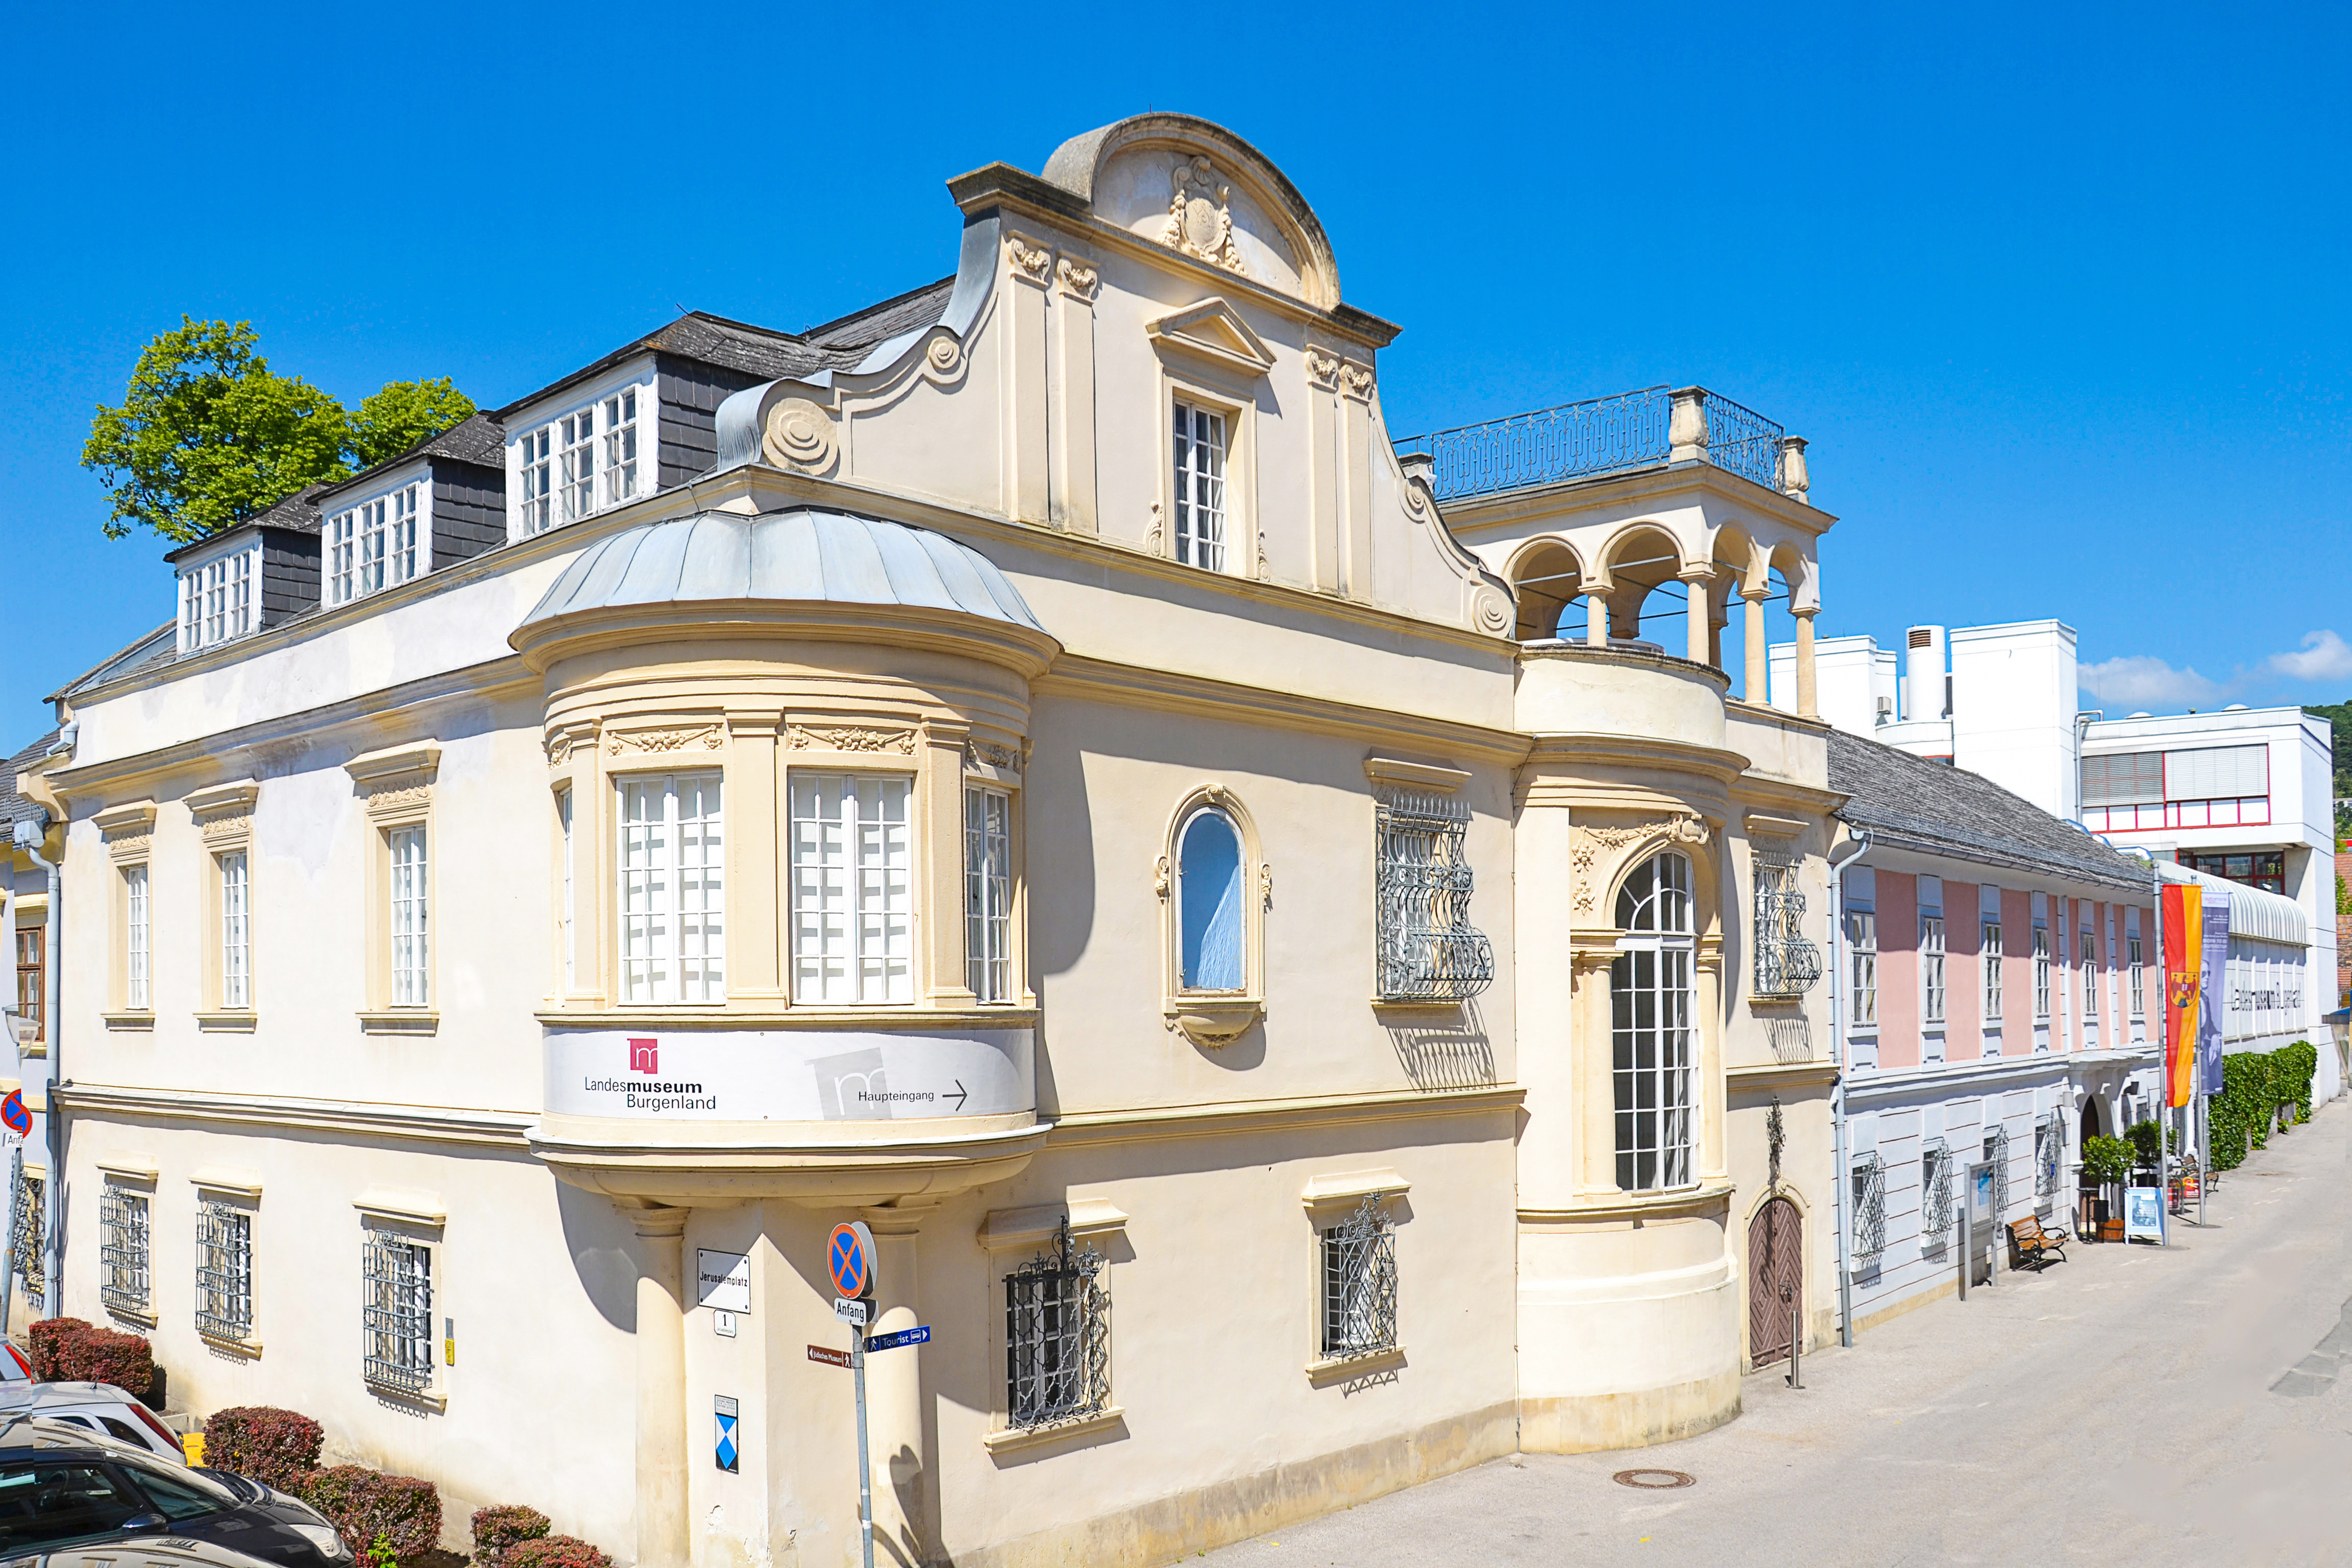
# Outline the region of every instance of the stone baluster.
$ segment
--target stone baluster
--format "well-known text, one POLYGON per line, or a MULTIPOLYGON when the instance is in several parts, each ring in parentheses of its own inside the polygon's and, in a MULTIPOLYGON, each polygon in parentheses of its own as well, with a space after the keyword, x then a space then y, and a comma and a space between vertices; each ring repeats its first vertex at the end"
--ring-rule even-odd
POLYGON ((1782 493, 1791 499, 1809 505, 1809 473, 1806 456, 1808 443, 1805 438, 1784 435, 1780 443, 1780 472, 1782 493))

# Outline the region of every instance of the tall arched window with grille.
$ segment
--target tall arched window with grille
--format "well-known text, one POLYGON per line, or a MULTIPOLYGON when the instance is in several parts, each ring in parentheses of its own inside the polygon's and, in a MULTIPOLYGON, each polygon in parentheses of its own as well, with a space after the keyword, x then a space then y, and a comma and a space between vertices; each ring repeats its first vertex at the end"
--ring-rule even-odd
POLYGON ((1620 888, 1615 921, 1622 935, 1611 972, 1616 1176, 1619 1188, 1633 1191, 1677 1187, 1691 1182, 1693 1127, 1693 906, 1691 863, 1681 853, 1661 852, 1635 867, 1620 888))

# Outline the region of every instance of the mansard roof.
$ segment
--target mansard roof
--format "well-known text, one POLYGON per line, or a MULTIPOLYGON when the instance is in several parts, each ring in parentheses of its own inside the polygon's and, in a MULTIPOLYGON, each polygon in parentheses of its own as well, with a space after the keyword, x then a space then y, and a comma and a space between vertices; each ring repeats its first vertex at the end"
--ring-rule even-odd
POLYGON ((1850 796, 1837 814, 1855 827, 1868 830, 1877 844, 2141 891, 2150 888, 2154 873, 2148 862, 2119 852, 2075 825, 2052 816, 1980 775, 1833 729, 1828 732, 1828 787, 1850 796))
POLYGON ((712 511, 643 524, 615 533, 581 553, 521 623, 516 633, 553 618, 606 607, 754 600, 908 605, 956 611, 1045 632, 1013 584, 982 552, 933 531, 878 519, 814 509, 796 509, 751 517, 712 511))

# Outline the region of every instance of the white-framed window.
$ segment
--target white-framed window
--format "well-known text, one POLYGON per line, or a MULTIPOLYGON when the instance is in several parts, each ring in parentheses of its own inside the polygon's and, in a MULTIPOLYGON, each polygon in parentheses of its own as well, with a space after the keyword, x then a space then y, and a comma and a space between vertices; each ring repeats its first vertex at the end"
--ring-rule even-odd
POLYGON ((251 953, 247 852, 237 849, 216 857, 221 921, 220 1003, 224 1008, 240 1009, 251 1006, 251 953))
POLYGON ((142 1315, 151 1309, 151 1209, 148 1195, 110 1182, 101 1188, 100 1263, 101 1300, 109 1309, 142 1315))
POLYGON ((420 563, 418 528, 419 498, 424 487, 414 482, 394 492, 390 499, 392 507, 388 544, 388 579, 395 584, 418 576, 420 563))
POLYGON ((607 505, 614 504, 634 498, 638 492, 637 387, 631 386, 604 399, 604 462, 607 505))
POLYGON ((250 1340, 256 1321, 252 1259, 252 1213, 217 1199, 202 1199, 198 1211, 195 1322, 200 1331, 211 1337, 235 1342, 250 1340))
POLYGON ((908 812, 911 782, 907 776, 794 771, 789 774, 791 906, 794 1000, 805 1005, 901 1004, 912 1001, 912 884, 908 812))
POLYGON ((1940 1024, 1946 1017, 1946 956, 1944 921, 1940 915, 1922 915, 1920 921, 1920 950, 1923 1022, 1940 1024))
POLYGON ((1876 1024, 1877 986, 1876 976, 1878 955, 1874 909, 1849 907, 1845 915, 1852 971, 1850 981, 1850 1007, 1853 1027, 1874 1027, 1876 1024))
POLYGON ((124 868, 125 952, 125 1006, 133 1011, 151 1008, 150 960, 151 948, 149 869, 145 863, 124 868))
POLYGON ((1226 422, 1224 415, 1178 398, 1173 405, 1172 536, 1176 561, 1220 572, 1226 570, 1226 422))
POLYGON ((620 782, 619 931, 623 1000, 632 1003, 700 1003, 724 1000, 724 844, 720 774, 709 773, 624 777, 620 782))
POLYGON ((971 784, 965 790, 965 923, 967 986, 982 1003, 1006 1003, 1014 1000, 1013 943, 1013 879, 1011 860, 1011 795, 1006 791, 971 784))
POLYGON ((2032 968, 2035 1018, 2046 1021, 2052 1015, 2052 956, 2049 933, 2046 926, 2037 923, 2032 931, 2032 968))
POLYGON ((2096 936, 2093 929, 2087 927, 2081 930, 2079 953, 2083 974, 2084 1018, 2094 1021, 2099 1014, 2098 996, 2101 977, 2098 969, 2096 936))
POLYGON ((1653 857, 1629 872, 1616 903, 1617 926, 1624 933, 1612 968, 1612 1073, 1617 1186, 1629 1192, 1685 1186, 1692 1180, 1694 1015, 1692 874, 1688 858, 1670 850, 1653 857))
POLYGON ((558 510, 562 521, 572 522, 595 511, 595 409, 593 405, 557 420, 558 510))
POLYGON ((551 449, 552 432, 548 426, 524 433, 517 442, 518 459, 515 506, 519 531, 526 536, 545 531, 552 522, 551 512, 552 494, 551 449))
POLYGON ((1979 961, 1981 972, 1984 1026, 1998 1027, 2000 1023, 2004 998, 2002 966, 2004 952, 2003 927, 1998 920, 1985 920, 1980 922, 1979 961))
POLYGON ((181 576, 180 647, 183 652, 211 647, 256 630, 255 591, 258 546, 234 551, 188 569, 181 576))
POLYGON ((372 1226, 364 1234, 362 1265, 366 1294, 363 1310, 363 1378, 368 1384, 408 1394, 423 1393, 433 1386, 435 1363, 432 1327, 434 1309, 433 1247, 372 1226))
POLYGON ((387 500, 378 499, 357 507, 359 537, 358 593, 362 595, 377 592, 384 586, 387 547, 386 518, 387 500))
POLYGON ((428 958, 426 829, 421 825, 393 829, 386 837, 389 873, 392 993, 394 1005, 424 1007, 429 1004, 428 958))
POLYGON ((336 605, 350 602, 358 595, 357 561, 357 515, 355 510, 346 510, 333 516, 329 521, 327 575, 329 603, 336 605))
POLYGON ((2128 996, 2130 1016, 2136 1019, 2144 1017, 2144 965, 2142 939, 2137 935, 2126 938, 2128 972, 2128 996))

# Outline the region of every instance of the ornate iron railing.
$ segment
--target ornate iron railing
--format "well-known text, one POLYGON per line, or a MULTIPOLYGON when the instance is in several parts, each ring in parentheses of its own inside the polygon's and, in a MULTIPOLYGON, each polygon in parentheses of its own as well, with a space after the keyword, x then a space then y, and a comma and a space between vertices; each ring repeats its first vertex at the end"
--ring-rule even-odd
POLYGON ((1053 1248, 1004 1276, 1007 1331, 1007 1419, 1012 1428, 1030 1428, 1099 1414, 1109 1402, 1109 1294, 1102 1276, 1105 1259, 1090 1247, 1075 1246, 1065 1218, 1053 1248))
POLYGON ((2038 1197, 2051 1196, 2058 1191, 2060 1174, 2064 1154, 2064 1124, 2060 1113, 2053 1110, 2043 1117, 2036 1125, 2035 1153, 2035 1191, 2038 1197))
POLYGON ((1792 856, 1759 851, 1753 856, 1752 871, 1754 914, 1754 994, 1760 997, 1800 995, 1812 987, 1822 974, 1821 948, 1804 936, 1801 918, 1807 903, 1798 883, 1798 866, 1792 856))
POLYGON ((1376 799, 1379 995, 1387 1000, 1439 1001, 1467 999, 1484 991, 1494 978, 1494 957, 1490 940, 1468 922, 1474 878, 1465 849, 1469 815, 1467 804, 1452 796, 1423 791, 1382 789, 1376 799))
POLYGON ((429 1390, 433 1381, 431 1252, 427 1246, 375 1230, 367 1232, 363 1261, 367 1295, 363 1311, 363 1377, 369 1383, 407 1393, 429 1390))
POLYGON ((1323 1232, 1324 1288, 1322 1352, 1326 1359, 1356 1356, 1393 1349, 1397 1343, 1397 1279, 1394 1229, 1384 1203, 1379 1196, 1367 1196, 1348 1220, 1323 1232))
POLYGON ((1885 1166, 1875 1152, 1858 1156, 1850 1173, 1853 1237, 1851 1251, 1854 1271, 1867 1272, 1877 1265, 1885 1248, 1885 1166))
POLYGON ((1983 1142, 1983 1157, 1993 1164, 1995 1222, 1997 1226, 2007 1223, 2009 1214, 2010 1192, 2010 1137, 2006 1126, 1998 1126, 1983 1142))
POLYGON ((1921 1229, 1924 1249, 1936 1249, 1944 1246, 1953 1220, 1953 1185, 1951 1176, 1951 1156, 1947 1140, 1939 1138, 1927 1141, 1923 1147, 1921 1168, 1921 1229))
MULTIPOLYGON (((1661 384, 1404 438, 1395 443, 1398 456, 1425 456, 1433 461, 1433 489, 1439 500, 1450 500, 1666 465, 1671 459, 1674 393, 1661 384)), ((1705 459, 1774 489, 1780 489, 1783 427, 1711 391, 1700 396, 1708 436, 1702 449, 1705 459)))
POLYGON ((46 1217, 44 1181, 28 1173, 20 1173, 13 1197, 10 1222, 17 1276, 23 1281, 27 1301, 35 1310, 46 1311, 46 1217))
POLYGON ((100 1292, 105 1306, 140 1314, 148 1310, 151 1298, 150 1268, 150 1210, 147 1197, 110 1184, 100 1191, 100 1292))

